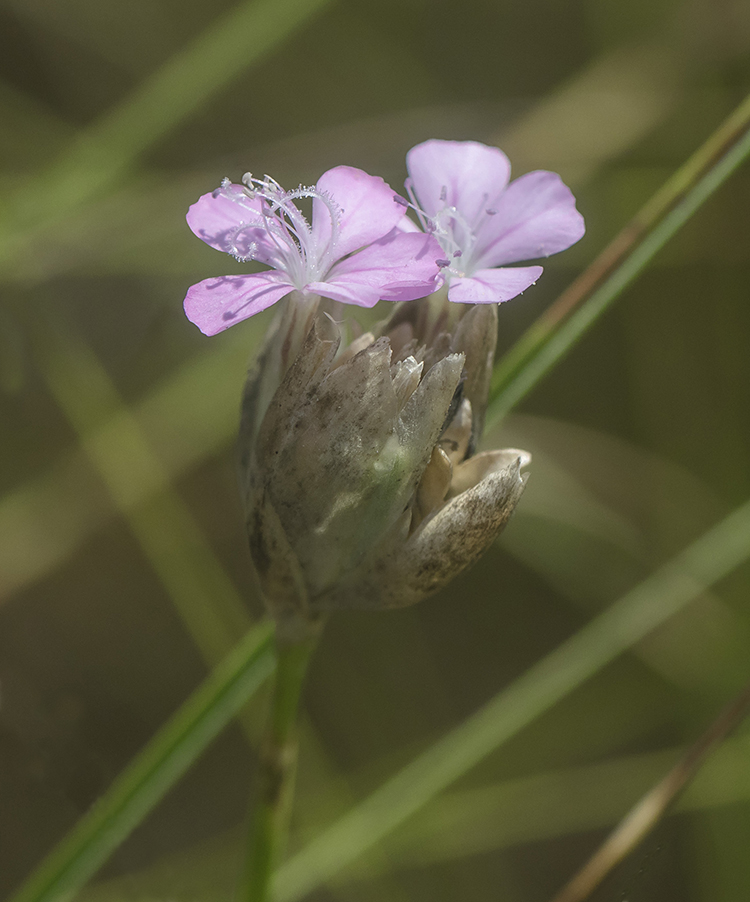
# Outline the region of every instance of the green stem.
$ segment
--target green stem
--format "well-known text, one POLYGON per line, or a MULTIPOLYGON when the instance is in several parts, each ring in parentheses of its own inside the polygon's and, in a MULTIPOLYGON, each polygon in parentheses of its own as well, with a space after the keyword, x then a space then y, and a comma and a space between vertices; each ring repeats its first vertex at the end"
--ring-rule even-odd
POLYGON ((565 354, 627 286, 635 279, 661 248, 750 154, 750 95, 704 144, 665 184, 588 267, 500 360, 493 373, 487 419, 487 426, 497 423, 518 403, 565 354))
POLYGON ((276 673, 274 689, 259 765, 260 770, 244 876, 239 898, 240 902, 265 902, 269 899, 273 873, 283 852, 287 837, 293 796, 298 748, 297 735, 297 715, 301 691, 309 661, 318 639, 320 624, 306 620, 295 619, 294 623, 280 621, 276 633, 276 673))

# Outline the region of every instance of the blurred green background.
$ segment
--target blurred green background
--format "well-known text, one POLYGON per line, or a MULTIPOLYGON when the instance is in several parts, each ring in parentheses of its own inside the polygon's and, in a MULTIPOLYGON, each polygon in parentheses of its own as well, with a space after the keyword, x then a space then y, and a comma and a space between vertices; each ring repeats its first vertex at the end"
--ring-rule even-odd
MULTIPOLYGON (((500 347, 506 349, 745 95, 750 85, 750 6, 741 0, 548 0, 485 2, 270 0, 256 5, 164 0, 3 0, 0 4, 0 492, 0 893, 9 893, 91 804, 259 611, 235 485, 233 440, 241 380, 271 318, 264 314, 210 340, 184 319, 180 305, 190 283, 240 269, 190 235, 183 213, 199 195, 249 169, 291 187, 341 163, 362 167, 401 187, 406 150, 429 137, 481 140, 504 148, 518 173, 553 168, 574 189, 589 230, 577 247, 549 261, 538 285, 500 309, 500 347)), ((401 612, 340 614, 328 625, 308 679, 294 840, 295 848, 750 495, 750 172, 744 167, 702 210, 592 331, 485 444, 527 448, 534 456, 529 487, 507 532, 479 565, 430 602, 401 612)), ((612 826, 705 727, 750 673, 750 567, 744 566, 509 742, 375 852, 311 898, 341 902, 544 901, 572 874, 612 826)), ((91 902, 227 899, 233 884, 263 699, 255 700, 240 727, 230 728, 114 857, 83 897, 91 902)), ((740 732, 680 806, 592 898, 600 902, 745 902, 750 896, 750 743, 740 732)))

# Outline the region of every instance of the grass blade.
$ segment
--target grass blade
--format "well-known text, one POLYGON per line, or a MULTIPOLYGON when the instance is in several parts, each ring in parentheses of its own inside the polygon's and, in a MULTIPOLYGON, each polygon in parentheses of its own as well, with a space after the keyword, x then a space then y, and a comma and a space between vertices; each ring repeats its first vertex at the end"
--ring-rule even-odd
POLYGON ((122 103, 111 110, 73 140, 67 151, 45 171, 36 174, 7 200, 8 216, 0 235, 0 261, 10 263, 27 248, 37 232, 84 203, 96 197, 120 178, 137 160, 142 153, 207 103, 209 99, 250 66, 264 57, 326 5, 328 0, 245 0, 219 18, 189 45, 169 59, 122 103))
POLYGON ((537 322, 533 324, 495 367, 486 422, 488 428, 500 420, 531 391, 609 306, 638 276, 658 252, 679 230, 700 207, 750 155, 750 95, 695 154, 674 175, 537 322))
POLYGON ((251 625, 247 608, 193 515, 180 496, 132 411, 127 407, 101 361, 79 333, 59 315, 49 313, 37 327, 39 368, 60 410, 76 431, 80 446, 102 478, 114 503, 173 603, 186 628, 209 667, 221 660, 251 625), (100 427, 103 422, 117 422, 117 428, 104 433, 100 427), (144 502, 144 492, 151 496, 144 502))
POLYGON ((245 637, 199 687, 119 776, 110 788, 43 862, 9 902, 60 902, 69 898, 104 864, 108 857, 156 805, 273 671, 274 661, 272 628, 269 623, 248 631, 245 637))
POLYGON ((501 692, 465 722, 443 737, 320 835, 279 870, 276 887, 278 902, 293 902, 303 897, 371 848, 466 772, 639 640, 697 597, 703 591, 750 557, 750 501, 746 503, 592 621, 501 692))

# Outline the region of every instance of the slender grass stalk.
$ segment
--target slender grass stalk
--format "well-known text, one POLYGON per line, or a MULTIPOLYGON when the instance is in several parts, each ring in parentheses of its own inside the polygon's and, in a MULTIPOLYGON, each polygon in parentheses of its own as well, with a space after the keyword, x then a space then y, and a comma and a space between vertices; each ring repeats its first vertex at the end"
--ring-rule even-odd
MULTIPOLYGON (((164 469, 168 482, 173 482, 194 465, 225 448, 237 425, 237 399, 222 388, 243 371, 260 338, 258 330, 229 330, 207 349, 178 367, 138 403, 129 408, 126 419, 134 420, 164 469)), ((81 448, 67 450, 47 469, 0 498, 0 532, 4 540, 0 545, 0 603, 65 560, 113 511, 100 505, 101 486, 84 459, 87 455, 81 448)), ((87 441, 98 447, 117 447, 129 426, 116 408, 111 417, 104 417, 97 426, 87 430, 87 441)), ((134 505, 148 502, 154 483, 137 484, 131 480, 131 490, 123 500, 122 515, 134 505)))
POLYGON ((709 728, 687 752, 679 762, 636 804, 584 866, 554 898, 552 902, 584 902, 618 863, 625 859, 655 826, 696 774, 707 758, 739 724, 747 715, 750 708, 750 684, 725 709, 709 728))
MULTIPOLYGON (((627 808, 685 755, 685 747, 672 747, 646 753, 628 754, 593 763, 560 768, 443 793, 348 870, 345 877, 330 886, 332 900, 363 898, 392 901, 409 899, 399 881, 399 871, 444 866, 447 862, 505 850, 525 843, 546 841, 588 831, 612 829, 627 808), (391 884, 382 888, 389 876, 391 884)), ((81 902, 138 902, 189 899, 193 902, 220 902, 233 898, 231 873, 241 855, 242 840, 235 830, 215 838, 208 849, 203 843, 156 862, 142 870, 94 884, 80 895, 81 902)), ((675 813, 708 813, 729 807, 740 811, 750 800, 749 746, 747 733, 723 742, 676 803, 675 813)))
POLYGON ((127 98, 78 135, 64 153, 44 171, 37 173, 5 200, 6 215, 0 222, 0 264, 11 265, 16 256, 29 250, 40 229, 46 228, 115 184, 146 150, 198 110, 243 71, 264 57, 323 8, 330 0, 245 0, 220 17, 182 50, 172 56, 127 98))
POLYGON ((518 678, 462 724, 442 738, 338 820, 279 869, 275 885, 277 902, 293 902, 302 898, 357 859, 446 788, 618 656, 697 597, 703 589, 716 582, 750 557, 750 505, 748 501, 518 678))
POLYGON ((264 624, 253 629, 208 677, 124 770, 109 789, 34 872, 27 882, 13 896, 9 902, 63 902, 71 897, 105 862, 113 851, 148 814, 236 714, 274 669, 272 625, 264 624))
MULTIPOLYGON (((612 758, 593 764, 569 767, 460 790, 449 791, 436 798, 403 827, 393 833, 382 844, 384 856, 394 869, 417 868, 510 848, 521 844, 560 838, 587 831, 613 829, 625 811, 666 773, 685 753, 685 748, 671 748, 652 752, 612 758)), ((675 806, 678 812, 703 812, 727 806, 741 807, 750 800, 750 776, 747 734, 737 739, 725 741, 710 758, 675 806)), ((370 855, 349 870, 353 882, 367 879, 370 855)), ((117 899, 116 879, 109 894, 93 895, 90 902, 106 902, 117 899)), ((145 876, 142 887, 150 886, 145 876)))
POLYGON ((277 630, 276 639, 277 660, 274 689, 264 742, 261 751, 259 781, 252 808, 252 822, 245 868, 238 902, 266 902, 270 898, 271 878, 286 845, 293 796, 298 752, 297 725, 300 694, 310 658, 318 639, 319 631, 316 625, 310 624, 311 628, 292 638, 285 635, 283 630, 277 630))
POLYGON ((487 415, 487 427, 495 424, 523 399, 643 270, 655 255, 750 154, 750 95, 690 159, 677 171, 593 262, 500 360, 494 369, 487 415))
POLYGON ((71 325, 55 315, 47 314, 38 326, 39 367, 58 406, 76 431, 81 447, 105 483, 113 501, 157 575, 207 665, 211 667, 224 657, 252 624, 246 607, 190 510, 170 483, 170 476, 158 458, 134 415, 129 411, 98 357, 71 325), (102 432, 101 422, 117 418, 117 429, 102 432), (146 491, 150 497, 140 498, 146 491))

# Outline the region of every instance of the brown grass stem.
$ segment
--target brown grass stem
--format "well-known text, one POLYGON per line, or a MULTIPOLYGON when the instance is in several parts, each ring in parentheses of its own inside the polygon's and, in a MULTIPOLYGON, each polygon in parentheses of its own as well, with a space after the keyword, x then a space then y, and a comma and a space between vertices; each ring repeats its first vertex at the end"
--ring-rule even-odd
POLYGON ((750 711, 750 682, 739 695, 731 702, 698 740, 693 744, 682 758, 630 811, 590 859, 553 899, 552 902, 584 902, 615 866, 625 859, 657 824, 693 778, 708 757, 740 723, 750 711))
POLYGON ((493 373, 487 417, 488 426, 495 423, 511 410, 570 349, 607 308, 642 271, 660 249, 750 154, 750 95, 743 102, 646 204, 610 243, 499 361, 493 373))

